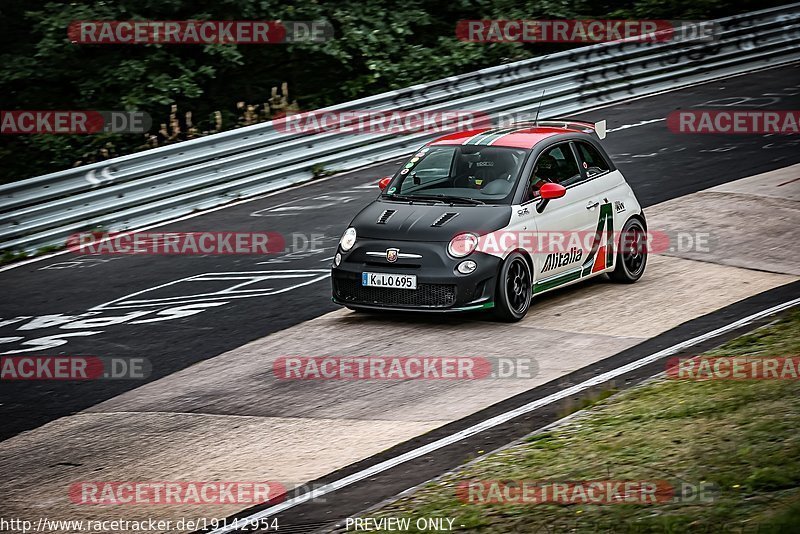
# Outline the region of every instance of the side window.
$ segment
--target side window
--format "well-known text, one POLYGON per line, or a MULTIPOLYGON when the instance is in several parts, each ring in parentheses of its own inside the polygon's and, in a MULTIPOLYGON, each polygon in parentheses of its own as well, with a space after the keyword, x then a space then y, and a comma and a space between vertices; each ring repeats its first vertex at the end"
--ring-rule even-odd
POLYGON ((548 182, 557 183, 566 187, 581 181, 582 177, 579 168, 568 143, 562 143, 551 148, 539 156, 534 167, 533 173, 531 174, 523 201, 531 200, 539 196, 538 190, 543 184, 548 182))
POLYGON ((587 177, 595 176, 611 170, 608 164, 595 147, 587 143, 581 142, 576 142, 579 156, 581 160, 581 165, 586 169, 587 177))

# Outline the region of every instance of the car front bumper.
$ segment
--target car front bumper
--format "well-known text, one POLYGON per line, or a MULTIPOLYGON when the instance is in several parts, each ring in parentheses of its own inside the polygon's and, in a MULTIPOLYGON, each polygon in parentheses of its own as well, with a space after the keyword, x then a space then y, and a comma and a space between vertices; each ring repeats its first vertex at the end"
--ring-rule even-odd
POLYGON ((346 253, 339 250, 342 255, 341 265, 332 268, 332 296, 335 303, 353 308, 442 312, 466 311, 490 308, 494 305, 494 294, 500 259, 491 255, 475 252, 464 258, 456 259, 449 256, 446 251, 447 243, 435 242, 427 243, 364 239, 360 238, 352 250, 346 253), (362 276, 363 272, 374 272, 396 274, 412 274, 417 276, 417 289, 383 288, 362 286, 362 276), (466 274, 459 273, 456 268, 462 261, 473 260, 478 266, 472 273, 466 274), (389 262, 386 257, 386 250, 392 248, 399 249, 400 257, 394 262, 389 262))

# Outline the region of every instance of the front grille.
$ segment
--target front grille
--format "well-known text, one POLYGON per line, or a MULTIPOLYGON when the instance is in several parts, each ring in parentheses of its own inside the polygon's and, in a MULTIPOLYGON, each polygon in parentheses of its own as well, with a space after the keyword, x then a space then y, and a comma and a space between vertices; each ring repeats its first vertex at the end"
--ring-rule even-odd
POLYGON ((335 294, 339 300, 345 303, 399 307, 432 307, 443 308, 452 306, 456 299, 456 290, 454 285, 418 283, 416 290, 389 288, 368 287, 362 286, 360 280, 338 279, 334 278, 333 282, 335 294))

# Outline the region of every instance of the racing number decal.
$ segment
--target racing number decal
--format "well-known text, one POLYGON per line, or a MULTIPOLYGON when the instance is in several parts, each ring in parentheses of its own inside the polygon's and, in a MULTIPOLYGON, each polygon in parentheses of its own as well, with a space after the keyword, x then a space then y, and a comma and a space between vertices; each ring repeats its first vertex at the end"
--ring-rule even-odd
POLYGON ((613 219, 613 211, 611 202, 600 205, 600 213, 597 228, 592 246, 586 260, 582 266, 581 276, 587 276, 588 274, 600 271, 612 265, 614 256, 613 219), (600 246, 603 239, 603 231, 605 227, 606 233, 606 245, 600 246))

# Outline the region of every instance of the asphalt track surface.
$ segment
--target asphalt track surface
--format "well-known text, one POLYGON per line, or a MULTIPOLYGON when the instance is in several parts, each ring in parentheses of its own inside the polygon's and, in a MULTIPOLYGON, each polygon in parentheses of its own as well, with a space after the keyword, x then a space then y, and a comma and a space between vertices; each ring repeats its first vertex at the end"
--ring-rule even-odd
MULTIPOLYGON (((342 175, 159 227, 152 231, 183 231, 280 232, 291 245, 293 234, 323 236, 317 249, 265 256, 83 256, 65 254, 0 272, 0 352, 10 354, 47 355, 89 355, 107 357, 145 357, 152 363, 152 373, 147 380, 110 380, 79 382, 4 382, 0 388, 0 440, 90 406, 259 338, 334 310, 326 274, 339 237, 353 215, 377 195, 376 178, 393 173, 399 163, 395 161, 342 175), (230 287, 223 273, 278 271, 292 278, 268 279, 250 287, 261 290, 247 294, 215 293, 230 287), (163 309, 194 304, 193 315, 175 318, 163 309), (82 323, 77 321, 116 318, 117 324, 82 323), (43 345, 42 338, 59 339, 67 343, 43 345), (162 318, 158 322, 135 322, 162 318)), ((591 120, 607 119, 612 130, 604 145, 645 207, 717 185, 800 162, 800 140, 795 136, 675 135, 668 130, 662 118, 675 109, 731 108, 740 109, 797 109, 800 105, 800 76, 797 65, 761 71, 597 109, 575 117, 591 120)))
MULTIPOLYGON (((603 381, 579 394, 551 402, 540 408, 518 416, 504 423, 417 458, 372 475, 365 479, 318 498, 297 505, 269 517, 277 519, 281 531, 293 533, 315 533, 346 532, 345 518, 359 516, 370 517, 369 512, 405 492, 464 465, 475 458, 475 451, 493 451, 558 421, 582 402, 612 389, 618 391, 633 387, 663 371, 665 357, 609 380, 603 381)), ((543 385, 520 394, 366 459, 309 482, 308 488, 320 488, 397 457, 532 402, 539 400, 655 353, 726 326, 756 310, 761 311, 793 299, 800 298, 800 282, 795 282, 754 296, 688 322, 606 359, 586 366, 543 385)), ((776 315, 769 315, 753 322, 686 347, 668 357, 691 357, 775 320, 776 315)), ((238 519, 244 525, 256 513, 283 501, 279 500, 245 510, 229 518, 228 525, 238 519)), ((529 532, 556 532, 552 524, 532 525, 527 526, 529 532)), ((590 527, 581 524, 583 531, 590 527)))

